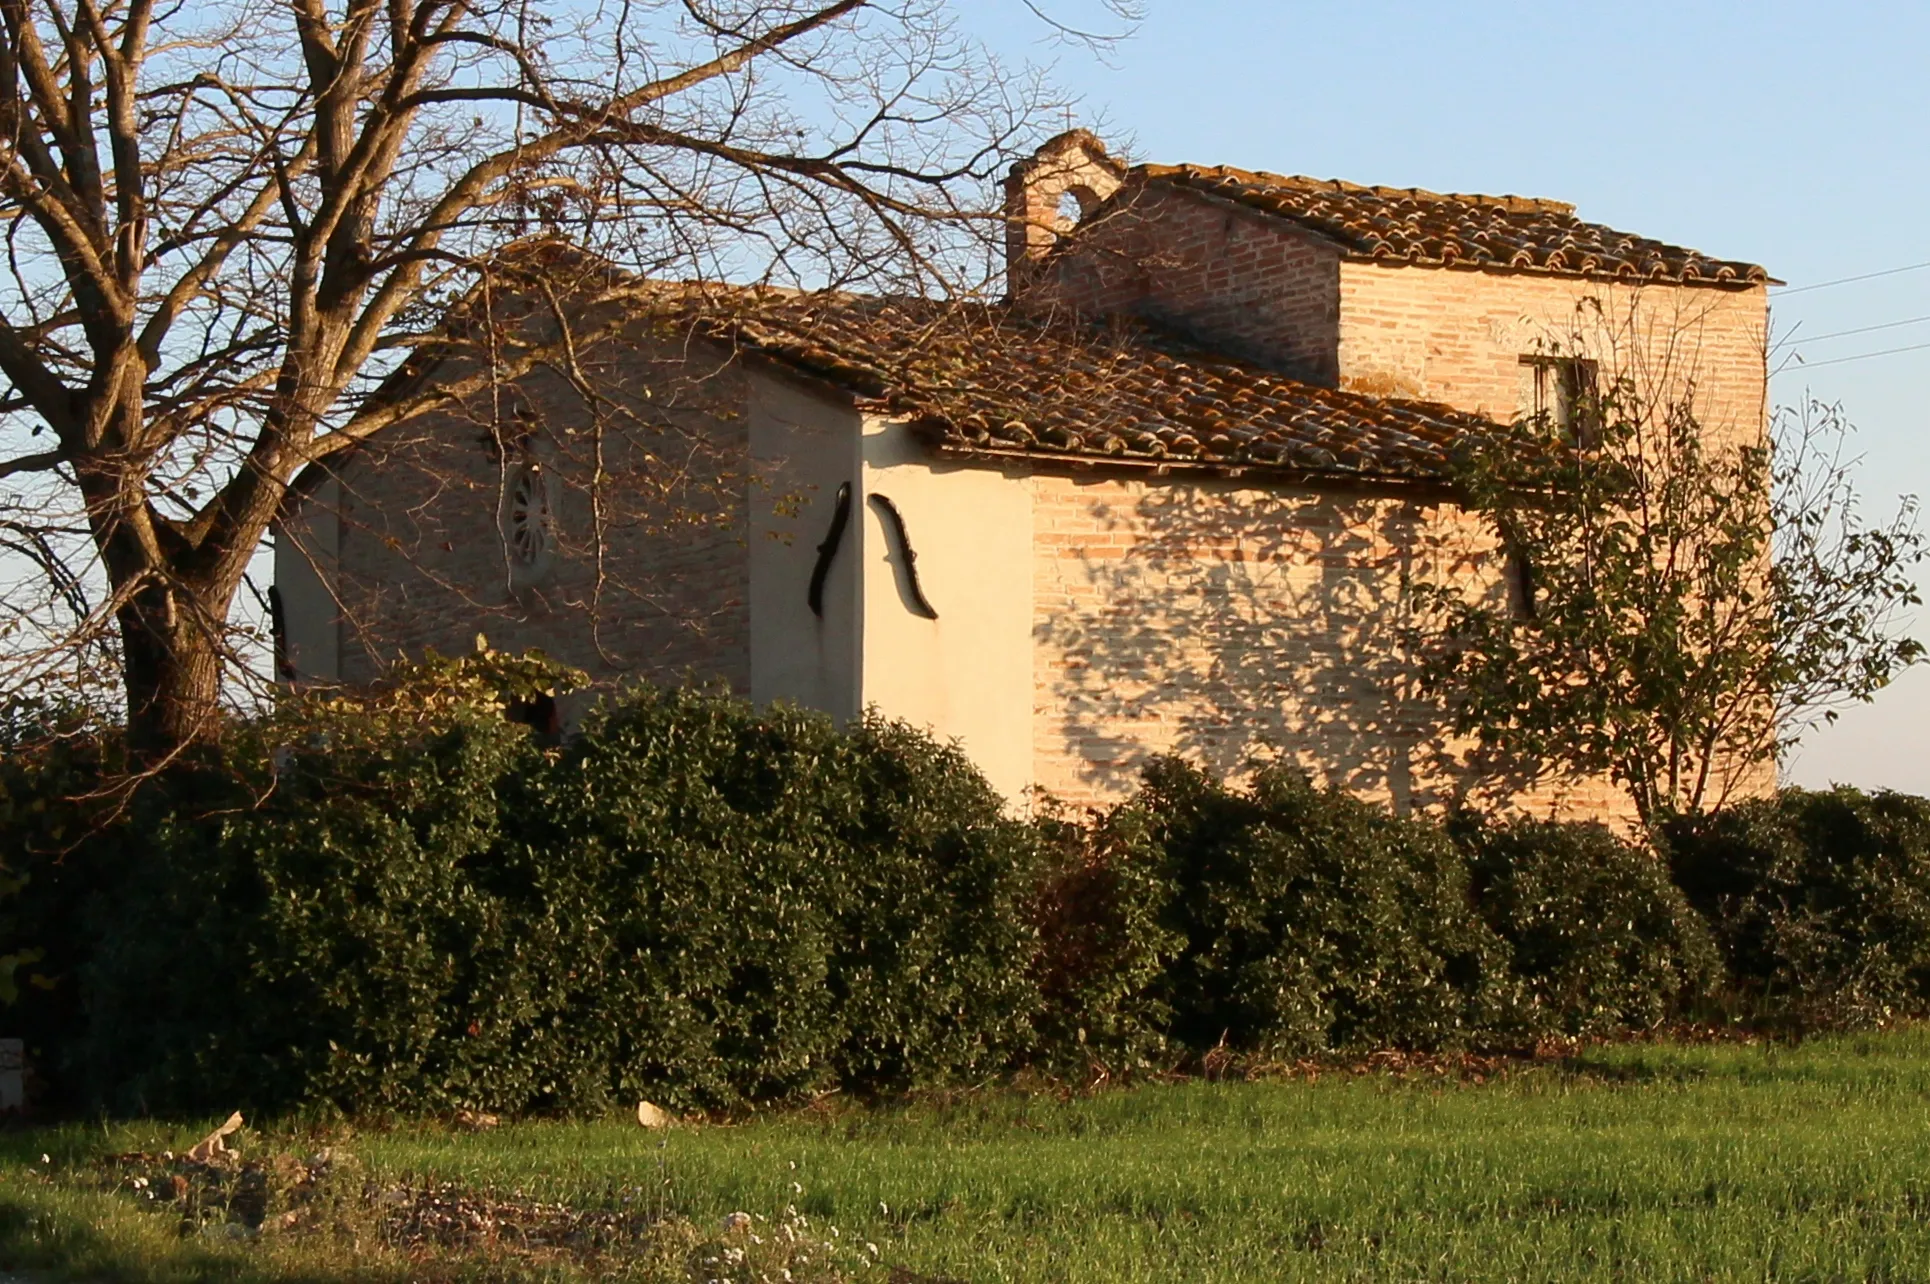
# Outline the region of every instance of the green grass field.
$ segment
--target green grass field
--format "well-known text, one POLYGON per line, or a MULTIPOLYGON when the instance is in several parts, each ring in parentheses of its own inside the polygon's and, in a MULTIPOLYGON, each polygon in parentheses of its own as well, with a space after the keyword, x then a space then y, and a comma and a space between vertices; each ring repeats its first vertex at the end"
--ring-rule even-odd
MULTIPOLYGON (((572 1207, 680 1215, 702 1228, 739 1209, 775 1221, 794 1203, 816 1236, 840 1244, 844 1273, 882 1278, 886 1266, 966 1281, 1487 1280, 1930 1280, 1930 1031, 1918 1029, 1779 1047, 1724 1045, 1601 1049, 1567 1065, 1515 1068, 1485 1080, 1426 1074, 1335 1074, 1308 1081, 1163 1084, 1067 1100, 989 1091, 874 1110, 832 1104, 749 1122, 646 1132, 631 1122, 510 1124, 475 1135, 424 1124, 334 1139, 360 1159, 371 1191, 428 1180, 572 1207)), ((9 1134, 0 1184, 0 1263, 103 1279, 306 1278, 433 1273, 422 1260, 362 1255, 339 1240, 224 1246, 153 1230, 168 1219, 107 1188, 99 1155, 186 1146, 195 1129, 132 1125, 9 1134)), ((567 1262, 492 1267, 471 1259, 453 1274, 570 1273, 567 1262)), ((313 1140, 243 1133, 245 1154, 312 1145, 313 1140)), ((621 1273, 604 1260, 590 1274, 621 1273)))

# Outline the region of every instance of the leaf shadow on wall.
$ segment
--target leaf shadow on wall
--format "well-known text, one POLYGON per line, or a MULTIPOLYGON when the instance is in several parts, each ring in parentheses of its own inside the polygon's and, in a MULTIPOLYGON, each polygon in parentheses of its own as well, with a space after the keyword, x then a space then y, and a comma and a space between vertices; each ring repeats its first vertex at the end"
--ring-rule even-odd
POLYGON ((1043 691, 1058 723, 1042 752, 1040 782, 1050 793, 1081 800, 1116 798, 1131 789, 1149 757, 1174 751, 1224 777, 1238 776, 1254 758, 1292 762, 1318 780, 1405 808, 1454 801, 1466 792, 1465 747, 1451 743, 1438 707, 1419 692, 1404 635, 1410 620, 1405 588, 1417 574, 1447 573, 1476 581, 1483 573, 1482 543, 1435 502, 1373 494, 1243 489, 1229 483, 1074 486, 1078 518, 1039 571, 1040 621, 1036 628, 1043 691))

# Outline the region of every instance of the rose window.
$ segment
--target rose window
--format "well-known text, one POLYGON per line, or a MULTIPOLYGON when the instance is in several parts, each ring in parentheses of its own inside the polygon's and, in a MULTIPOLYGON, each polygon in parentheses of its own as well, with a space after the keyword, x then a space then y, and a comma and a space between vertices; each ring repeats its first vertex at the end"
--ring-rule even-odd
POLYGON ((546 484, 539 467, 532 464, 521 469, 512 486, 507 507, 506 535, 513 556, 522 566, 533 567, 542 561, 549 549, 549 527, 550 517, 546 484))

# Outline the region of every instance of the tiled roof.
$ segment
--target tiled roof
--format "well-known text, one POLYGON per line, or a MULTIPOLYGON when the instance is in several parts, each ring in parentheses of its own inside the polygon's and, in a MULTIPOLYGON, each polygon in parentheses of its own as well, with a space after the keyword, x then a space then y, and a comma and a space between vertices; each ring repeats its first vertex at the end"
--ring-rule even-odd
POLYGON ((1564 274, 1707 283, 1768 283, 1765 269, 1750 263, 1713 259, 1698 252, 1579 220, 1568 203, 1517 197, 1433 193, 1419 189, 1362 186, 1339 181, 1286 176, 1221 167, 1142 165, 1131 171, 1146 180, 1212 195, 1288 219, 1337 243, 1349 258, 1433 265, 1524 269, 1564 274))
POLYGON ((1493 428, 1488 421, 1431 403, 1378 398, 1310 385, 1227 356, 1210 353, 1139 321, 1116 320, 1100 328, 1021 312, 1006 306, 844 296, 767 296, 754 306, 701 311, 697 328, 853 394, 861 407, 912 421, 930 446, 948 454, 1097 460, 1274 474, 1397 480, 1441 479, 1457 437, 1493 428))

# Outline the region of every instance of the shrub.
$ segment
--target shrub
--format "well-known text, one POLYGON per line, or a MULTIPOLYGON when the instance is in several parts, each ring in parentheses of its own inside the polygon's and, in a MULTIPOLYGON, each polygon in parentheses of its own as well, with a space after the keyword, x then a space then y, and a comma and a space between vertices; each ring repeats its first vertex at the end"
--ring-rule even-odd
POLYGON ((89 910, 85 1032, 71 1043, 68 1070, 115 1110, 332 1107, 345 1111, 588 1110, 643 1095, 672 1106, 728 1106, 835 1086, 865 1091, 981 1077, 1021 1057, 1033 1038, 1034 901, 1041 846, 957 750, 880 719, 840 732, 827 718, 715 696, 636 690, 596 714, 568 746, 547 747, 501 715, 506 703, 549 671, 498 656, 419 669, 374 699, 297 701, 144 789, 117 841, 141 849, 89 910))
POLYGON ((126 795, 110 786, 120 772, 113 729, 85 707, 13 700, 0 704, 0 1008, 8 1034, 22 1037, 34 1063, 45 1066, 50 1055, 72 1041, 84 1020, 77 975, 92 945, 84 918, 91 888, 112 884, 119 875, 118 844, 101 840, 120 831, 126 795))
POLYGON ((848 885, 841 906, 840 952, 830 961, 833 987, 846 1004, 850 1026, 839 1068, 854 1087, 900 1087, 973 1078, 1003 1067, 1028 1050, 1036 997, 1028 969, 1038 945, 1032 914, 1043 864, 1038 832, 1004 814, 1004 801, 956 746, 938 743, 903 724, 869 716, 845 741, 851 756, 836 792, 833 866, 848 885))
POLYGON ((1886 792, 1869 793, 1842 787, 1824 792, 1789 789, 1772 798, 1747 801, 1707 819, 1676 822, 1666 834, 1675 877, 1692 903, 1709 919, 1740 996, 1758 1017, 1798 1024, 1860 1024, 1930 1014, 1930 799, 1886 792))
POLYGON ((1260 768, 1247 791, 1228 790, 1177 759, 1155 762, 1131 805, 1164 853, 1164 875, 1174 888, 1163 922, 1185 942, 1163 986, 1176 1039, 1197 1051, 1221 1043, 1265 1055, 1297 1055, 1329 1048, 1448 1049, 1488 1040, 1519 1022, 1505 946, 1473 911, 1465 865, 1439 825, 1398 817, 1332 789, 1317 789, 1300 773, 1280 767, 1260 768))
POLYGON ((518 907, 492 894, 472 874, 498 841, 498 788, 538 756, 524 729, 504 720, 483 663, 428 666, 375 699, 297 701, 266 722, 232 728, 222 743, 149 784, 133 801, 121 880, 93 906, 94 956, 84 973, 88 1025, 71 1065, 100 1102, 122 1111, 331 1104, 345 1110, 431 1108, 526 1098, 533 1067, 522 1051, 516 1025, 536 1024, 551 990, 542 962, 521 948, 518 907))
POLYGON ((486 654, 401 669, 387 688, 358 698, 296 698, 135 787, 108 728, 73 711, 31 710, 0 725, 0 1000, 73 1100, 119 1110, 592 1111, 642 1096, 676 1107, 728 1107, 836 1088, 864 1093, 970 1081, 1019 1065, 1123 1071, 1224 1046, 1260 1057, 1385 1048, 1435 1050, 1654 1028, 1710 992, 1723 957, 1755 1011, 1799 1024, 1930 1013, 1930 801, 1886 794, 1788 792, 1669 832, 1669 853, 1686 899, 1656 859, 1594 826, 1400 817, 1276 766, 1231 789, 1173 758, 1155 762, 1134 798, 1085 824, 1054 813, 1021 823, 956 748, 875 716, 843 730, 816 714, 699 693, 637 689, 600 707, 567 745, 549 744, 502 716, 508 706, 577 676, 541 662, 486 654))
POLYGON ((1162 869, 1163 855, 1149 833, 1145 812, 1126 806, 1082 824, 1050 810, 1036 820, 1050 863, 1035 908, 1041 945, 1033 967, 1040 1008, 1035 1022, 1045 1063, 1074 1073, 1096 1068, 1107 1073, 1149 1068, 1164 1060, 1171 1012, 1159 995, 1160 983, 1182 940, 1159 922, 1174 892, 1162 869))
POLYGON ((1466 852, 1483 919, 1510 946, 1513 970, 1534 1003, 1533 1024, 1539 1033, 1590 1037, 1657 1028, 1711 990, 1720 975, 1719 959, 1706 926, 1669 879, 1667 866, 1651 852, 1623 841, 1599 825, 1521 820, 1498 824, 1462 814, 1451 821, 1450 832, 1466 852))
POLYGON ((564 1041, 602 1040, 620 1092, 653 1090, 676 1102, 716 1105, 837 1085, 865 1091, 955 1080, 1003 1068, 1026 1044, 1034 1000, 1026 969, 1036 944, 1029 913, 1041 852, 1031 829, 1003 815, 1002 801, 957 750, 896 724, 870 718, 847 734, 821 716, 783 708, 761 714, 734 700, 646 689, 594 717, 555 767, 536 784, 527 813, 549 831, 539 842, 526 839, 527 870, 561 937, 568 921, 594 915, 602 930, 577 942, 574 1009, 564 1041))

